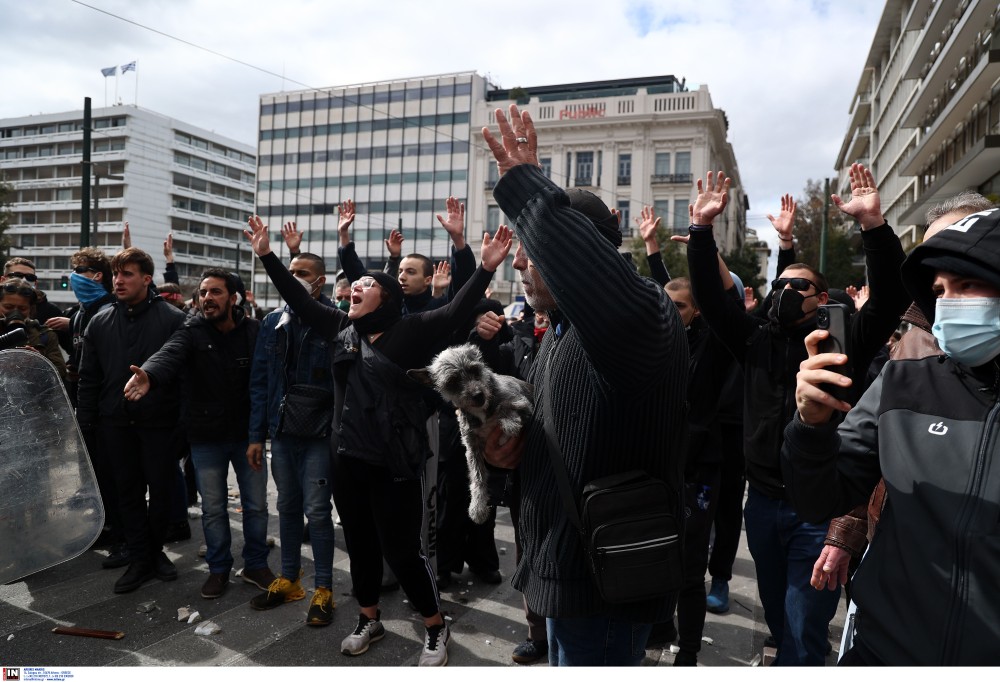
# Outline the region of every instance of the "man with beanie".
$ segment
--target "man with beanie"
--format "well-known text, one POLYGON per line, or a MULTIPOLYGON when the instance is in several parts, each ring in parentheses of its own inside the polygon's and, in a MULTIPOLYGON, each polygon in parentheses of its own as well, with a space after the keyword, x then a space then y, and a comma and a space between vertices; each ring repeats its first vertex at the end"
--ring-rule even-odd
MULTIPOLYGON (((817 591, 810 586, 813 565, 822 552, 828 524, 810 523, 798 518, 788 500, 780 464, 783 427, 794 417, 794 375, 806 354, 803 338, 816 327, 817 310, 829 298, 825 277, 806 263, 787 265, 773 285, 767 325, 746 314, 744 307, 733 305, 723 289, 711 223, 727 205, 730 181, 720 172, 698 181, 687 253, 694 295, 703 318, 744 368, 744 449, 749 487, 744 513, 747 542, 755 565, 758 589, 767 625, 778 649, 775 665, 823 665, 830 646, 827 640, 828 625, 836 612, 840 589, 817 591)), ((856 371, 863 376, 870 362, 891 335, 910 300, 899 276, 899 266, 904 256, 899 240, 882 215, 878 193, 871 172, 856 163, 851 170, 852 199, 845 203, 836 195, 832 198, 840 210, 860 223, 872 298, 849 322, 856 371)))
POLYGON ((828 333, 820 329, 806 337, 809 354, 798 375, 795 396, 797 415, 786 429, 783 456, 791 500, 802 517, 819 523, 864 502, 881 477, 886 485, 886 502, 875 537, 853 578, 852 596, 858 607, 854 645, 841 660, 842 665, 943 666, 1000 664, 1000 596, 995 587, 1000 565, 997 501, 1000 497, 1000 446, 997 437, 1000 417, 1000 209, 988 209, 964 217, 915 248, 902 266, 904 283, 925 316, 944 355, 890 362, 854 407, 829 395, 823 384, 848 386, 850 381, 826 368, 846 363, 845 355, 818 352, 818 343, 828 333), (836 411, 848 412, 839 427, 831 419, 836 411))
POLYGON ((488 440, 487 459, 495 466, 519 469, 521 487, 520 528, 523 552, 512 580, 533 611, 547 618, 549 665, 640 665, 652 623, 668 619, 674 595, 623 604, 609 604, 602 599, 590 574, 582 540, 566 514, 557 486, 545 425, 547 421, 560 446, 572 493, 578 499, 586 483, 597 478, 638 469, 666 483, 676 518, 680 518, 686 418, 685 410, 688 352, 682 320, 661 286, 640 274, 616 249, 623 242, 617 218, 594 194, 580 190, 562 191, 538 168, 536 135, 530 115, 511 104, 509 122, 501 109, 495 112, 502 139, 496 139, 485 127, 482 132, 496 159, 500 177, 493 194, 504 213, 514 219, 520 243, 514 260, 529 305, 550 314, 552 328, 545 334, 528 379, 535 387, 535 417, 519 437, 498 446, 499 430, 488 440), (581 261, 592 266, 581 270, 581 261))

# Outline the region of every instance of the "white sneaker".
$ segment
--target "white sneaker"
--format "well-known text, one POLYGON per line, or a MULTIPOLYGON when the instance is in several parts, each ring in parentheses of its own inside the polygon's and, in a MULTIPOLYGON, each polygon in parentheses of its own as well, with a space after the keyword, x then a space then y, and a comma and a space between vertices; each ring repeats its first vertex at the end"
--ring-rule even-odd
POLYGON ((371 643, 382 639, 385 635, 385 629, 378 617, 380 612, 376 619, 371 619, 363 614, 359 614, 358 624, 354 632, 342 641, 341 650, 343 654, 353 656, 361 655, 367 651, 371 643))
POLYGON ((445 666, 448 660, 447 645, 450 638, 450 632, 447 623, 443 623, 439 625, 432 626, 426 629, 424 648, 419 659, 418 666, 423 667, 445 666))
POLYGON ((205 544, 201 544, 198 550, 198 556, 201 557, 205 557, 207 553, 207 545, 205 544))

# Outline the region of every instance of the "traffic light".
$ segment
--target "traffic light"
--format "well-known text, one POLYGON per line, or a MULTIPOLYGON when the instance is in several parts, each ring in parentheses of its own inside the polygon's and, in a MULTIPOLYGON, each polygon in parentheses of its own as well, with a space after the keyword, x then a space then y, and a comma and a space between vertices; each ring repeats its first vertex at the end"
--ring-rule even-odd
POLYGON ((62 275, 60 282, 60 288, 63 290, 69 290, 69 277, 66 275, 62 275))

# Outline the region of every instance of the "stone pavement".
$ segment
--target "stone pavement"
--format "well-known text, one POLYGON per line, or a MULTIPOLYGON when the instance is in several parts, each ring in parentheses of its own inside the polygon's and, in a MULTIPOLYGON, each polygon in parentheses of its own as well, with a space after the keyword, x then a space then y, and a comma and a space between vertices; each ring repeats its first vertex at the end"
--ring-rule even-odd
MULTIPOLYGON (((178 567, 179 579, 168 583, 153 580, 129 595, 113 595, 112 586, 125 569, 101 570, 106 548, 91 549, 73 560, 0 588, 0 662, 6 666, 329 666, 415 666, 423 641, 422 619, 409 606, 401 590, 386 594, 381 605, 387 636, 363 655, 352 659, 339 653, 339 643, 357 624, 357 604, 350 595, 349 560, 337 526, 333 592, 337 603, 332 626, 317 629, 304 624, 309 598, 265 612, 254 611, 247 603, 259 590, 234 578, 222 599, 201 599, 200 588, 208 574, 205 562, 196 554, 203 537, 199 519, 191 519, 192 539, 167 545, 166 552, 178 567), (195 626, 176 621, 177 608, 188 606, 222 627, 220 633, 210 636, 195 635, 195 626), (59 625, 125 632, 122 640, 104 640, 53 634, 50 629, 59 625), (154 601, 157 607, 150 613, 137 612, 138 604, 154 601)), ((508 583, 514 564, 513 531, 507 509, 499 510, 496 533, 504 583, 489 586, 467 572, 442 592, 442 607, 453 629, 448 658, 450 666, 513 666, 511 651, 526 635, 520 596, 508 583)), ((707 616, 700 662, 703 666, 760 666, 766 630, 757 597, 753 565, 743 541, 734 570, 729 613, 707 616)), ((242 543, 238 498, 230 501, 236 568, 242 567, 239 553, 242 543)), ((671 665, 674 656, 666 649, 649 649, 644 666, 671 665)), ((273 481, 269 481, 270 535, 277 539, 278 529, 273 481)), ((311 547, 303 544, 304 586, 312 590, 311 547)), ((831 629, 831 642, 837 651, 844 618, 843 601, 831 629)), ((269 559, 275 572, 280 564, 277 547, 269 559)), ((828 657, 828 665, 835 665, 836 653, 828 657)))

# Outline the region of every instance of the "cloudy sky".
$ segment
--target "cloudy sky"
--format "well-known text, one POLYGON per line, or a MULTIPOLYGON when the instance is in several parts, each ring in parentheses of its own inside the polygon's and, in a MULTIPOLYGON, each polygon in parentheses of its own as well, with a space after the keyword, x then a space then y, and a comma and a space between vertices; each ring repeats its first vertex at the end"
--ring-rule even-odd
POLYGON ((104 79, 99 69, 137 60, 137 73, 119 77, 119 98, 139 105, 252 144, 256 141, 258 94, 472 70, 508 87, 673 74, 691 86, 708 85, 715 105, 727 111, 733 145, 751 205, 748 221, 765 240, 774 236, 765 214, 776 211, 781 193, 800 194, 808 178, 830 177, 848 121, 848 110, 884 4, 875 0, 605 0, 547 1, 512 3, 447 0, 399 1, 263 0, 2 0, 0 80, 4 87, 0 117, 77 110, 88 95, 96 108, 114 95, 114 78, 104 79))

